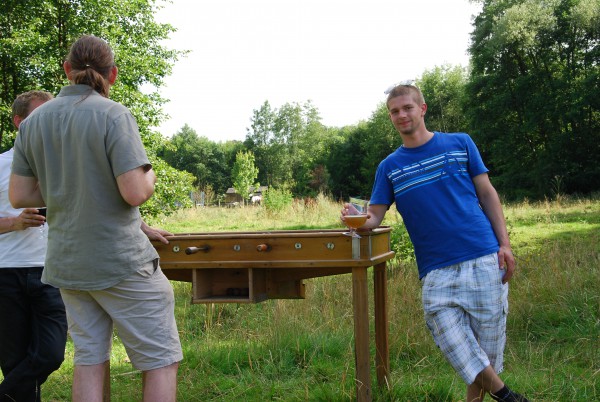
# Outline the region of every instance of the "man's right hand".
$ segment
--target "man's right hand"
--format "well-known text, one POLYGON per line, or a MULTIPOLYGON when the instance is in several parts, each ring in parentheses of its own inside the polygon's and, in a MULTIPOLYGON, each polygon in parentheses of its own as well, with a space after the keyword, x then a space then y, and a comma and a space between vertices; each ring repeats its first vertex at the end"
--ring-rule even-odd
POLYGON ((43 225, 46 220, 44 216, 38 214, 38 208, 25 208, 18 216, 14 217, 8 217, 2 218, 3 220, 7 219, 6 223, 8 223, 5 227, 5 232, 16 231, 24 230, 31 227, 39 227, 43 225))

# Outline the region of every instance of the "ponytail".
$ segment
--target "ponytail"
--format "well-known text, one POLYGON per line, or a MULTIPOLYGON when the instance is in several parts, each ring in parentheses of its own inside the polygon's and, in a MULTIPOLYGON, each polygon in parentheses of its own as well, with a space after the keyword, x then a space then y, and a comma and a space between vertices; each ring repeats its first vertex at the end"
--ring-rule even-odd
POLYGON ((103 96, 108 97, 110 86, 109 78, 112 70, 115 65, 113 52, 109 45, 103 40, 92 35, 84 35, 74 42, 66 59, 71 64, 71 70, 69 75, 69 79, 72 83, 89 85, 91 87, 103 96))

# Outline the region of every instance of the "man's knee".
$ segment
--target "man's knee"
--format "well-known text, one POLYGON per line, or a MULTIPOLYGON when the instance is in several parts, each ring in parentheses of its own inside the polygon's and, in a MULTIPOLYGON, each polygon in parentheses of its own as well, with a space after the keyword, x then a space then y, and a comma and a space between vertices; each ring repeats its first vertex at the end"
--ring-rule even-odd
POLYGON ((58 349, 45 351, 45 353, 39 355, 34 364, 38 366, 41 373, 47 376, 53 372, 59 369, 62 364, 64 360, 64 348, 62 349, 58 349))

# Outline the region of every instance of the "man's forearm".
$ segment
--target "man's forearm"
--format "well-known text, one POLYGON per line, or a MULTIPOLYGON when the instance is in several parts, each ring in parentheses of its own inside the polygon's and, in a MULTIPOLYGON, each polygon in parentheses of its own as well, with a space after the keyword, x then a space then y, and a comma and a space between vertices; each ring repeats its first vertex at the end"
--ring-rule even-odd
POLYGON ((14 217, 4 217, 0 218, 0 234, 11 232, 16 230, 15 225, 16 218, 14 217))
POLYGON ((490 222, 500 246, 510 247, 510 242, 506 225, 506 223, 499 197, 498 198, 497 193, 489 193, 484 199, 480 200, 483 209, 490 222))

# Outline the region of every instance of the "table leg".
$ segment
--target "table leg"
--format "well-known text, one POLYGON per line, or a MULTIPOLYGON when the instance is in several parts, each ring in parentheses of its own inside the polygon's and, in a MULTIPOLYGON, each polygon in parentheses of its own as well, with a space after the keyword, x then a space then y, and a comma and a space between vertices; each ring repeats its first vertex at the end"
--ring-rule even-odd
POLYGON ((376 356, 375 360, 378 385, 382 387, 386 386, 389 387, 389 345, 388 341, 389 329, 387 305, 387 277, 386 262, 382 262, 374 267, 374 303, 375 325, 376 356))
POLYGON ((370 374, 369 331, 368 300, 367 267, 354 267, 352 270, 353 294, 354 318, 355 352, 356 388, 358 402, 370 402, 372 399, 372 394, 370 374))

